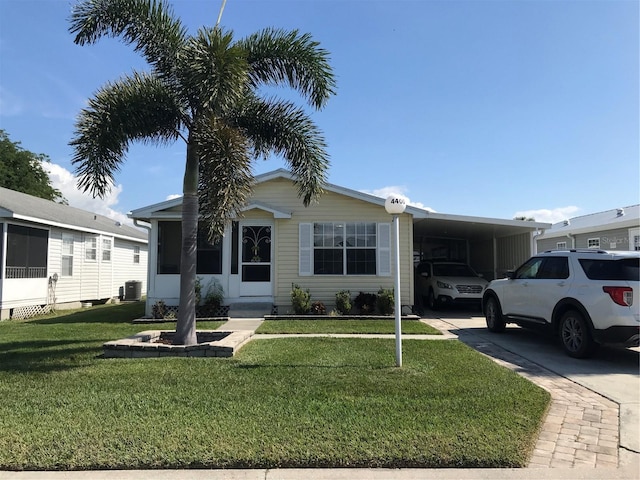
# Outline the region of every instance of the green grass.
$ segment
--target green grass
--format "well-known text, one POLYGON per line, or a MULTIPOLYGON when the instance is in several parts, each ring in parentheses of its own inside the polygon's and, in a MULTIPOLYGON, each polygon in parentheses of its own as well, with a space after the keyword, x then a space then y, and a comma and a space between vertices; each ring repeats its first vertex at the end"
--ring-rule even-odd
MULTIPOLYGON (((180 358, 148 359, 101 359, 101 344, 147 328, 129 323, 142 313, 138 304, 110 306, 27 321, 0 322, 0 469, 90 469, 262 467, 516 467, 525 466, 550 397, 548 393, 457 341, 404 340, 404 367, 396 369, 393 339, 290 338, 251 341, 232 359, 180 358)), ((198 328, 215 328, 216 324, 198 323, 198 328)), ((152 328, 173 328, 172 322, 152 328)))
MULTIPOLYGON (((338 319, 324 319, 320 320, 273 320, 263 322, 256 333, 275 334, 322 334, 326 333, 341 334, 395 334, 395 323, 393 319, 362 319, 358 320, 338 319)), ((441 335, 440 331, 428 325, 417 320, 402 320, 402 334, 418 334, 441 335)))

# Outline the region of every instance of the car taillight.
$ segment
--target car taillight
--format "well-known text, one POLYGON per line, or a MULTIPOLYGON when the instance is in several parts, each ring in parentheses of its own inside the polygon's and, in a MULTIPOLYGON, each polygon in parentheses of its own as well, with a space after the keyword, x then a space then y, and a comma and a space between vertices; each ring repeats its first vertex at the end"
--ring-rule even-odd
POLYGON ((604 286, 603 290, 610 295, 611 299, 617 304, 623 306, 631 306, 633 303, 633 289, 630 287, 622 287, 604 286))

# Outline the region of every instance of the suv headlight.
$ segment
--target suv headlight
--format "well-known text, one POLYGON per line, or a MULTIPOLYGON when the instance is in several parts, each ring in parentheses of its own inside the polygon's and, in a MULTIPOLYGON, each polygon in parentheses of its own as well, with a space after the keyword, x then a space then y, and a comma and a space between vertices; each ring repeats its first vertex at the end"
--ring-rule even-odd
POLYGON ((441 281, 437 281, 436 283, 439 288, 446 289, 454 289, 452 288, 454 287, 449 284, 441 281))

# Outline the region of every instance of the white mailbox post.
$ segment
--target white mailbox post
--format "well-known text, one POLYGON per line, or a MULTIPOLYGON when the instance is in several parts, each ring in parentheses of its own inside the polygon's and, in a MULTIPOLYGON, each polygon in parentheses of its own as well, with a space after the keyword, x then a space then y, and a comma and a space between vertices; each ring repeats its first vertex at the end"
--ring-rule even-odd
POLYGON ((392 215, 392 222, 394 226, 395 260, 395 274, 394 296, 396 351, 396 366, 401 368, 402 364, 401 322, 401 314, 400 275, 400 259, 399 236, 399 215, 405 211, 406 207, 406 199, 400 196, 395 195, 391 195, 386 198, 385 205, 386 212, 392 215))

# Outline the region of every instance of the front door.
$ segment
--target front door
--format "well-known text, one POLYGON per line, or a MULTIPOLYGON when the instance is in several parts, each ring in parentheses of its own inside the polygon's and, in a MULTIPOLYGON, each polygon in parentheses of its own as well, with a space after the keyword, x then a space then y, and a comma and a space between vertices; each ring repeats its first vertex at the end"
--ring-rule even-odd
POLYGON ((240 223, 239 247, 240 265, 240 296, 244 297, 253 296, 272 296, 273 292, 272 283, 272 267, 273 245, 272 238, 273 226, 263 221, 259 222, 244 221, 240 223))

